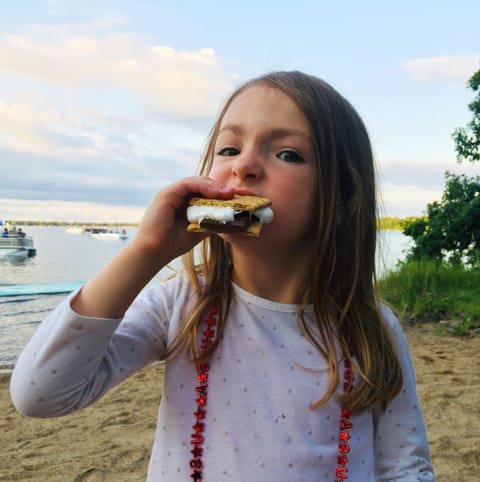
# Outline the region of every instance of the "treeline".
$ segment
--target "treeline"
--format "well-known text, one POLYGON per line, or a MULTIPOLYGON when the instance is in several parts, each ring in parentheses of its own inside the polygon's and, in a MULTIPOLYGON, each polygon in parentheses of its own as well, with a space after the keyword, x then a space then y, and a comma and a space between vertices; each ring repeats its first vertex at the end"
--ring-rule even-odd
POLYGON ((408 217, 404 218, 394 217, 384 217, 378 218, 377 225, 378 229, 383 230, 395 230, 404 231, 405 225, 415 220, 424 219, 424 215, 420 217, 408 217))
MULTIPOLYGON (((77 221, 73 222, 61 221, 45 221, 23 220, 9 220, 8 223, 12 226, 26 226, 30 225, 35 226, 76 226, 81 227, 85 226, 98 227, 106 226, 111 227, 137 227, 139 223, 109 223, 87 222, 81 222, 77 221)), ((379 230, 403 230, 406 223, 414 220, 423 219, 423 217, 409 217, 405 218, 393 217, 382 217, 378 219, 377 225, 379 230)))
POLYGON ((86 226, 91 227, 117 227, 115 228, 124 227, 137 227, 139 223, 111 223, 87 222, 83 222, 75 221, 77 222, 57 221, 45 221, 23 220, 8 220, 3 223, 8 224, 12 226, 75 226, 82 227, 86 226))

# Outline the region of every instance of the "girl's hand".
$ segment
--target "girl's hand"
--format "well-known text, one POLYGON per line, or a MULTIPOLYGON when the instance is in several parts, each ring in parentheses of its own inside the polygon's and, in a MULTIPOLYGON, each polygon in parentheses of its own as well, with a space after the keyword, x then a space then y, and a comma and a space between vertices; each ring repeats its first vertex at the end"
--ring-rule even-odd
POLYGON ((186 216, 186 209, 190 198, 194 196, 201 196, 211 198, 229 199, 233 197, 235 190, 207 177, 194 176, 186 178, 169 186, 157 193, 144 215, 141 222, 135 238, 133 242, 137 249, 158 259, 159 267, 163 266, 172 260, 188 251, 204 238, 206 234, 186 232, 186 227, 188 223, 186 216))

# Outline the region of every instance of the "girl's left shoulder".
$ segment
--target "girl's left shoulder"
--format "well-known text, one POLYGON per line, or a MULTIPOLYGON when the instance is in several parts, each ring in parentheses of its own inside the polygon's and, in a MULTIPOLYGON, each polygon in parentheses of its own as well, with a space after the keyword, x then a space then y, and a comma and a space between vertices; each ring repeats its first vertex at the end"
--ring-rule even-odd
POLYGON ((390 325, 397 324, 399 324, 399 321, 397 317, 394 313, 392 308, 383 302, 379 304, 380 312, 385 322, 390 325))
POLYGON ((409 344, 405 333, 401 323, 391 307, 383 303, 379 305, 383 321, 389 330, 392 337, 392 340, 397 350, 397 352, 402 359, 406 358, 410 358, 409 344))

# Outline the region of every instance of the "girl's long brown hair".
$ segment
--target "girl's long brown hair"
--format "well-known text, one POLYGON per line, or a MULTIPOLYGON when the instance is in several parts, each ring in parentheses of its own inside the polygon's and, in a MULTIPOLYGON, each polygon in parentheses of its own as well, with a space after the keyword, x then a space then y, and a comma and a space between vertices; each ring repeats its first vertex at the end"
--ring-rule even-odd
MULTIPOLYGON (((215 144, 222 119, 231 102, 238 94, 251 86, 261 84, 277 88, 290 96, 307 118, 312 134, 317 176, 317 219, 312 220, 316 228, 314 268, 298 312, 299 326, 328 363, 330 379, 326 392, 311 408, 318 408, 333 395, 339 382, 339 361, 336 356, 335 341, 336 336, 345 355, 350 360, 355 359, 354 370, 357 382, 353 392, 343 395, 342 404, 356 414, 362 413, 377 402, 384 406, 399 393, 403 382, 401 368, 389 330, 381 315, 375 285, 376 218, 377 214, 375 172, 373 157, 368 134, 362 120, 347 100, 328 84, 316 77, 294 71, 271 73, 249 81, 234 92, 223 107, 213 128, 199 170, 199 174, 208 174, 212 165, 215 144), (314 330, 305 322, 303 314, 307 304, 313 304, 317 322, 314 330)), ((186 348, 193 360, 210 357, 220 341, 231 299, 231 263, 228 245, 219 237, 211 236, 201 244, 199 253, 189 252, 183 258, 185 269, 196 291, 196 301, 185 323, 170 347, 169 354, 186 348), (206 353, 197 352, 198 335, 210 307, 216 301, 220 307, 219 322, 215 342, 206 353)))

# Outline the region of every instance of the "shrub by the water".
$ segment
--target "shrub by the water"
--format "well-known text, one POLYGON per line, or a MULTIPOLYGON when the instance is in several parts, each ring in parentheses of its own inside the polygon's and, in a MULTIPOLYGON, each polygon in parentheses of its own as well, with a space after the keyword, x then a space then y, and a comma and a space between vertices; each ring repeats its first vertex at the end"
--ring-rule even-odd
POLYGON ((474 329, 480 325, 480 269, 469 269, 461 264, 455 265, 430 261, 409 261, 399 265, 397 270, 391 272, 379 281, 379 292, 382 299, 393 306, 402 319, 409 323, 422 322, 438 322, 448 320, 456 320, 457 324, 453 334, 462 334, 474 329))

